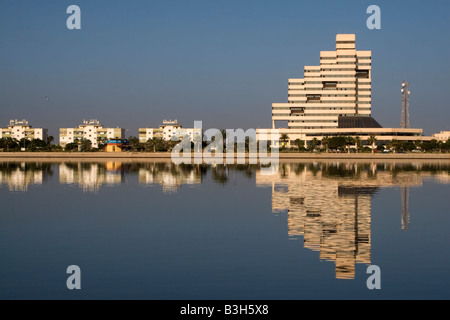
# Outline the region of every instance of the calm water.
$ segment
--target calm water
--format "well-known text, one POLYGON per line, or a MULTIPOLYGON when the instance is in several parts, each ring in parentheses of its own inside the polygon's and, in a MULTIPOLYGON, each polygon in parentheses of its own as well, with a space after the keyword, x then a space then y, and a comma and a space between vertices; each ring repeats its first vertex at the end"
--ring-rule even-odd
POLYGON ((0 299, 337 299, 450 299, 450 162, 390 162, 356 163, 344 161, 281 163, 274 175, 262 175, 258 166, 176 166, 168 162, 151 162, 139 163, 106 161, 65 163, 7 162, 0 163, 0 299), (66 267, 77 264, 81 269, 81 290, 68 290, 66 267), (381 289, 369 290, 366 285, 367 267, 376 264, 381 270, 381 289))

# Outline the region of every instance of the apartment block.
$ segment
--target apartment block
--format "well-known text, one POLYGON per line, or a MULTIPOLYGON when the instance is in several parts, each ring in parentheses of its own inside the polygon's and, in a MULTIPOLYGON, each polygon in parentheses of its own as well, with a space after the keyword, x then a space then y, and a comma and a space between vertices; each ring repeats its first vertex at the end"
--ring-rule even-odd
POLYGON ((445 142, 450 139, 450 131, 440 131, 440 133, 437 133, 433 134, 433 138, 434 138, 439 141, 445 142))
POLYGON ((16 120, 10 120, 9 124, 6 128, 2 128, 0 132, 0 138, 10 138, 15 139, 19 141, 24 138, 29 140, 38 139, 47 142, 48 134, 48 130, 43 128, 34 128, 29 124, 27 120, 20 120, 14 119, 16 120))
POLYGON ((73 143, 80 140, 84 138, 91 141, 93 148, 98 148, 99 143, 105 143, 109 139, 125 139, 125 129, 119 127, 113 128, 105 127, 101 125, 99 121, 95 119, 88 120, 84 120, 82 124, 75 128, 60 128, 60 135, 59 144, 63 147, 69 143, 73 143))
POLYGON ((171 139, 176 137, 176 140, 180 140, 184 137, 188 136, 191 142, 198 138, 201 139, 202 137, 202 128, 183 128, 178 122, 178 120, 163 120, 163 124, 156 128, 151 128, 151 127, 139 129, 139 143, 145 143, 150 139, 157 138, 161 138, 167 141, 173 140, 171 139))

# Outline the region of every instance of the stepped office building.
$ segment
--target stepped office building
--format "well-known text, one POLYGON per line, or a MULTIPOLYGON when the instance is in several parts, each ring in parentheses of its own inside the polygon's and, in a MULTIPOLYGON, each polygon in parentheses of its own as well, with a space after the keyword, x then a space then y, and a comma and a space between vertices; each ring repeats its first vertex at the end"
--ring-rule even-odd
POLYGON ((279 128, 279 134, 286 133, 291 142, 300 139, 308 142, 316 138, 320 140, 326 136, 330 137, 339 135, 358 136, 364 141, 372 135, 380 142, 395 139, 403 141, 408 140, 431 140, 431 137, 422 137, 422 129, 396 128, 383 128, 371 115, 371 76, 372 68, 371 51, 357 51, 355 45, 355 34, 337 34, 336 39, 336 51, 320 51, 320 66, 304 66, 304 79, 289 79, 287 103, 272 103, 272 129, 279 128), (282 129, 277 122, 288 123, 282 129))

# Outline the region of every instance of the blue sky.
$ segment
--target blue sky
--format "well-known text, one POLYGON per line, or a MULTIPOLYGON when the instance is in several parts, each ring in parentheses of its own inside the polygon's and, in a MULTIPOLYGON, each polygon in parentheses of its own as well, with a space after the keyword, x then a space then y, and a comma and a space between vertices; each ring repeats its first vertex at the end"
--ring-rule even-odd
POLYGON ((324 1, 265 1, 243 0, 211 1, 75 0, 48 0, 44 1, 0 0, 0 125, 5 126, 10 119, 28 119, 34 127, 48 127, 51 135, 58 136, 58 127, 75 127, 85 119, 97 118, 106 126, 121 126, 129 129, 127 135, 137 135, 138 127, 157 126, 164 119, 178 119, 184 127, 192 127, 195 120, 203 120, 203 128, 262 128, 271 126, 271 103, 286 102, 288 78, 303 78, 303 65, 318 65, 320 50, 335 50, 335 36, 339 33, 355 33, 357 50, 372 50, 372 108, 373 116, 385 127, 399 127, 401 111, 401 82, 407 79, 411 84, 410 118, 412 127, 424 129, 426 134, 450 129, 449 32, 450 1, 324 1), (367 7, 376 3, 381 9, 381 30, 370 30, 366 27, 367 7), (81 8, 81 30, 68 30, 66 8, 73 3, 81 8))

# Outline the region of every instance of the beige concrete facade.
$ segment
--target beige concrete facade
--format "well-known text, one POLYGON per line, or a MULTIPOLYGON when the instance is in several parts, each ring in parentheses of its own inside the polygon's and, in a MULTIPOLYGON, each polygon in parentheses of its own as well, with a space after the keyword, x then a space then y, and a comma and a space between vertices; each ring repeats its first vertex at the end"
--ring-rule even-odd
POLYGON ((0 138, 10 138, 15 139, 19 141, 24 138, 29 140, 38 139, 47 142, 48 134, 48 130, 43 128, 34 128, 29 124, 27 120, 10 120, 9 125, 5 128, 0 129, 0 138))
POLYGON ((433 138, 439 141, 445 142, 450 139, 450 131, 440 131, 442 132, 433 134, 433 138))
POLYGON ((150 139, 157 138, 161 138, 167 141, 173 140, 171 138, 181 139, 186 136, 189 136, 190 141, 194 141, 194 139, 199 138, 201 141, 202 135, 202 128, 184 128, 179 124, 177 120, 163 120, 163 124, 158 127, 160 128, 151 128, 151 127, 139 129, 139 143, 145 143, 150 139))
POLYGON ((338 116, 371 115, 371 51, 356 51, 355 46, 355 35, 340 34, 336 35, 336 51, 320 51, 320 66, 304 66, 304 79, 289 79, 287 103, 272 103, 272 128, 275 128, 275 121, 288 121, 288 129, 327 129, 338 128, 338 116))
MULTIPOLYGON (((322 140, 324 137, 345 136, 359 137, 364 144, 372 135, 380 142, 386 142, 396 139, 400 141, 429 141, 437 138, 430 136, 423 136, 423 130, 419 128, 406 128, 358 127, 350 128, 340 126, 340 120, 355 118, 371 120, 372 109, 371 102, 372 95, 371 91, 372 55, 371 51, 356 51, 355 34, 337 34, 336 39, 336 51, 320 51, 320 66, 304 66, 304 78, 295 78, 289 79, 288 90, 288 103, 272 103, 272 130, 278 130, 280 135, 286 134, 288 138, 287 146, 291 145, 297 138, 307 143, 314 139, 322 140), (287 126, 281 127, 276 125, 278 121, 287 122, 287 126)), ((257 139, 261 139, 262 131, 268 129, 257 129, 257 139)), ((273 146, 280 145, 274 141, 273 146)), ((271 133, 270 128, 267 134, 271 133)))
POLYGON ((84 119, 83 123, 76 128, 60 128, 59 144, 63 147, 69 143, 73 143, 77 140, 84 139, 90 140, 93 148, 98 148, 99 141, 104 141, 105 143, 107 139, 125 139, 125 129, 117 127, 118 128, 107 128, 103 127, 97 119, 93 119, 88 121, 84 119))

